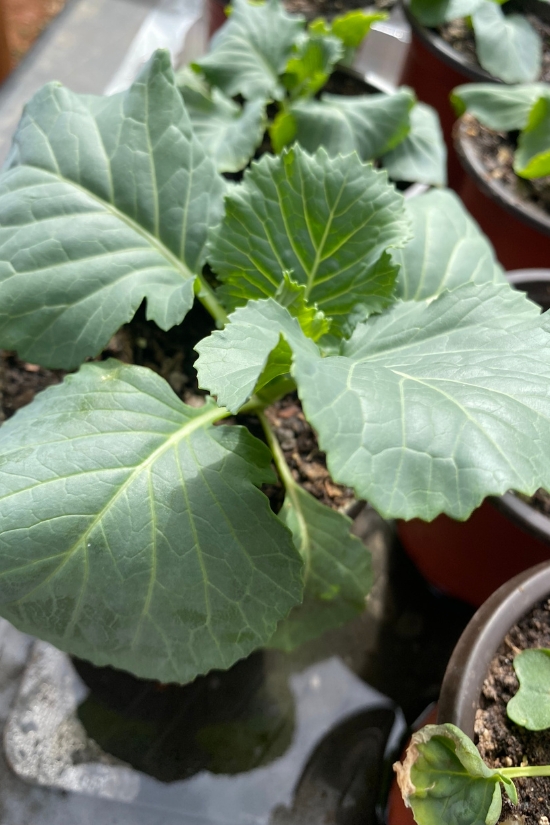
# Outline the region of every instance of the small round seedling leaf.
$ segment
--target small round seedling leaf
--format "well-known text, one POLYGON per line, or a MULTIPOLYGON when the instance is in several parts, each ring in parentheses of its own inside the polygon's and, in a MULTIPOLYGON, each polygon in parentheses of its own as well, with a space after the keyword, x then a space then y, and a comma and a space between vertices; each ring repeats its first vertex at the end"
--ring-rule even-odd
POLYGON ((542 730, 550 727, 550 650, 542 648, 524 650, 516 656, 513 663, 520 685, 518 692, 508 703, 507 708, 508 715, 511 720, 529 730, 542 730))

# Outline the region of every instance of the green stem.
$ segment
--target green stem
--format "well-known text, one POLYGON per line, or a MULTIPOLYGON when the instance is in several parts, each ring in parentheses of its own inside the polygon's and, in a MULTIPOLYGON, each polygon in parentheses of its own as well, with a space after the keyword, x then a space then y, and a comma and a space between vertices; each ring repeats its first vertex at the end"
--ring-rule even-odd
POLYGON ((293 477, 289 466, 286 460, 277 438, 273 431, 269 422, 263 411, 258 410, 257 414, 263 428, 269 446, 272 452, 275 464, 281 480, 288 492, 292 495, 293 488, 297 485, 293 477))
POLYGON ((497 769, 499 773, 508 778, 531 777, 539 777, 550 776, 550 765, 544 765, 542 766, 529 766, 521 767, 501 768, 497 769))
POLYGON ((217 299, 212 289, 202 275, 198 275, 196 282, 198 286, 197 297, 210 314, 215 321, 218 328, 224 327, 228 320, 227 314, 220 303, 217 299))

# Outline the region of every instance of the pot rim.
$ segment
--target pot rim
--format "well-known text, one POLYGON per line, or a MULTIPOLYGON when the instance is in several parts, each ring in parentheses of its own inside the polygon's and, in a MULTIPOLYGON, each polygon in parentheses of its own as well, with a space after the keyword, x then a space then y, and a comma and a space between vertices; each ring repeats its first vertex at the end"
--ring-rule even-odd
POLYGON ((490 664, 497 650, 510 628, 533 608, 539 602, 550 595, 550 561, 546 561, 519 574, 504 584, 489 597, 473 616, 460 638, 449 661, 442 684, 438 709, 438 723, 452 723, 473 739, 475 717, 483 684, 490 664))
POLYGON ((506 211, 522 222, 542 234, 550 236, 550 216, 535 206, 521 201, 504 185, 500 181, 492 179, 483 165, 476 150, 474 139, 467 134, 467 123, 465 118, 470 116, 463 115, 455 124, 453 131, 454 145, 460 161, 467 174, 471 177, 482 192, 506 211))
POLYGON ((410 0, 401 0, 402 7, 408 22, 423 46, 456 71, 465 75, 468 81, 481 82, 492 82, 500 84, 505 84, 502 80, 488 73, 480 66, 472 64, 466 58, 443 39, 435 30, 425 26, 416 19, 410 10, 410 0))

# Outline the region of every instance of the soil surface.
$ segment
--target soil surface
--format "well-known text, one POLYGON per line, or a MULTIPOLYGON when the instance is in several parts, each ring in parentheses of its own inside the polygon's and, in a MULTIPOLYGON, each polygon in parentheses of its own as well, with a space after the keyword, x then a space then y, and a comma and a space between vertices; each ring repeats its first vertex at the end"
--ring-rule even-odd
MULTIPOLYGON (((475 39, 473 30, 463 17, 446 23, 436 28, 439 35, 457 51, 466 58, 467 62, 477 68, 482 68, 477 57, 475 39)), ((550 24, 542 21, 536 16, 528 14, 524 15, 540 36, 543 45, 542 68, 539 80, 550 82, 550 24)))
MULTIPOLYGON (((199 304, 189 313, 181 326, 165 332, 145 319, 144 308, 140 308, 133 321, 121 328, 96 360, 116 358, 125 363, 148 367, 164 377, 175 392, 184 402, 193 406, 200 406, 206 393, 198 388, 196 373, 193 364, 197 357, 192 347, 213 329, 212 320, 199 304)), ((332 482, 326 467, 325 455, 319 449, 314 432, 305 420, 300 404, 295 393, 282 399, 266 411, 295 479, 309 492, 329 507, 343 511, 355 501, 353 491, 332 482)), ((10 417, 19 409, 32 401, 35 394, 61 381, 66 373, 61 370, 49 370, 21 360, 12 352, 0 351, 0 422, 10 417)), ((281 508, 284 497, 284 488, 278 483, 263 488, 276 513, 281 508)), ((258 418, 251 416, 228 419, 220 423, 238 423, 247 425, 256 437, 265 440, 258 418)))
POLYGON ((302 14, 309 20, 322 16, 330 18, 336 16, 344 14, 351 10, 358 9, 364 9, 367 11, 389 11, 393 6, 397 4, 398 0, 371 0, 371 3, 360 2, 360 0, 284 0, 284 4, 288 12, 302 14))
POLYGON ((463 120, 466 125, 466 132, 474 140, 478 156, 491 178, 502 183, 520 200, 533 206, 550 216, 550 176, 529 180, 521 178, 514 172, 513 167, 514 154, 517 144, 517 133, 496 132, 483 126, 471 115, 464 115, 463 120))
MULTIPOLYGON (((475 731, 477 738, 477 747, 485 761, 492 767, 509 767, 525 765, 550 764, 550 730, 533 732, 516 725, 507 718, 506 704, 518 690, 519 684, 512 664, 514 656, 523 649, 538 647, 550 648, 550 599, 538 605, 516 625, 511 629, 496 653, 483 686, 480 707, 476 713, 475 731)), ((504 794, 503 810, 499 821, 516 825, 547 825, 550 814, 550 777, 515 779, 519 800, 518 806, 513 806, 504 794)))
POLYGON ((68 0, 1 0, 2 4, 12 65, 15 66, 28 50, 39 35, 50 22, 63 8, 68 0))

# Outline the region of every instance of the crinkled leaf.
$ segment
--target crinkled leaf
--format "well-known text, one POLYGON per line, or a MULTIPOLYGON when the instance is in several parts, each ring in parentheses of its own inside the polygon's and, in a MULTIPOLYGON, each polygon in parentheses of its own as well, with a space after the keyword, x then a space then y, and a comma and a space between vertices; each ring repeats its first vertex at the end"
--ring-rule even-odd
POLYGON ((292 271, 293 280, 306 286, 305 298, 332 318, 334 327, 347 332, 360 318, 392 302, 396 271, 385 250, 402 245, 409 238, 402 197, 388 184, 386 174, 361 163, 356 154, 331 158, 321 149, 312 157, 296 146, 277 157, 265 156, 247 170, 242 184, 232 188, 226 199, 226 215, 209 251, 209 262, 224 284, 217 292, 230 309, 251 299, 275 295, 285 271, 292 271))
POLYGON ((240 94, 247 99, 282 99, 285 93, 280 79, 291 56, 293 48, 305 27, 302 16, 288 14, 279 0, 268 0, 264 3, 249 2, 245 0, 234 0, 230 17, 212 39, 210 52, 195 64, 204 74, 209 82, 231 97, 240 94))
POLYGON ((296 283, 288 272, 284 272, 282 281, 275 295, 276 302, 287 308, 292 316, 298 320, 302 329, 306 336, 316 341, 329 331, 330 323, 322 311, 318 310, 317 306, 309 304, 305 296, 306 290, 306 285, 296 283))
POLYGON ((1 614, 20 628, 99 665, 110 664, 153 679, 185 682, 212 668, 225 668, 271 638, 277 624, 302 597, 302 564, 291 537, 257 487, 273 477, 268 449, 241 427, 211 425, 225 413, 211 402, 198 409, 184 405, 159 376, 146 369, 110 361, 85 365, 61 385, 48 389, 0 428, 0 536, 1 614))
POLYGON ((392 259, 400 266, 397 284, 398 295, 405 300, 423 300, 438 295, 445 290, 452 290, 469 282, 478 284, 507 282, 502 269, 496 261, 492 247, 468 213, 457 196, 449 190, 432 191, 406 201, 406 210, 412 224, 413 238, 403 249, 392 252, 392 259))
POLYGON ((412 13, 421 24, 430 27, 435 27, 446 21, 448 21, 469 16, 473 14, 479 6, 488 0, 411 0, 410 7, 412 13))
POLYGON ((361 540, 350 533, 352 522, 348 517, 324 505, 295 483, 288 489, 280 516, 293 533, 295 544, 304 559, 304 575, 305 587, 303 604, 293 609, 287 618, 280 623, 269 645, 288 651, 330 629, 340 626, 362 612, 365 607, 365 600, 372 584, 371 558, 368 550, 361 540))
POLYGON ((520 685, 519 690, 507 705, 507 714, 511 720, 531 731, 537 731, 550 728, 550 650, 542 648, 524 650, 515 656, 513 663, 520 685))
POLYGON ((491 83, 481 83, 477 84, 467 84, 456 87, 451 94, 451 100, 458 116, 468 112, 487 128, 499 131, 508 131, 524 129, 528 122, 530 113, 534 105, 547 90, 546 84, 536 83, 511 86, 507 86, 491 83))
POLYGON ((322 146, 332 156, 356 151, 362 160, 367 161, 379 157, 394 148, 408 134, 410 127, 409 113, 415 102, 414 94, 405 87, 392 94, 375 94, 351 96, 324 94, 320 100, 296 101, 289 110, 295 121, 296 141, 306 150, 312 153, 322 146))
POLYGON ((438 186, 445 186, 447 179, 447 152, 437 112, 431 107, 421 103, 417 103, 410 112, 410 130, 406 137, 393 149, 382 157, 382 163, 393 180, 400 181, 418 182, 438 186))
POLYGON ((180 72, 177 77, 178 84, 195 133, 209 156, 213 158, 218 172, 237 172, 247 165, 261 142, 266 127, 265 104, 262 99, 246 102, 242 107, 215 88, 209 89, 202 79, 188 69, 184 72, 180 72))
POLYGON ((195 136, 176 85, 167 52, 156 52, 129 91, 109 97, 78 95, 53 82, 40 90, 26 107, 5 172, 0 177, 0 346, 17 350, 26 359, 49 366, 72 368, 88 356, 96 354, 122 324, 130 320, 142 300, 147 298, 147 316, 166 330, 181 321, 193 303, 195 274, 201 271, 208 228, 222 218, 224 182, 195 136))
POLYGON ((527 124, 520 136, 514 162, 514 169, 517 174, 525 178, 536 178, 550 175, 550 91, 546 90, 545 95, 538 100, 531 110, 527 124))
POLYGON ((431 520, 442 511, 457 519, 464 519, 490 494, 499 495, 512 488, 530 495, 540 486, 550 486, 550 443, 547 436, 550 417, 550 334, 547 320, 537 307, 507 285, 468 285, 424 302, 402 302, 357 327, 350 341, 343 343, 341 357, 314 358, 295 349, 294 376, 307 419, 316 430, 333 480, 354 488, 358 497, 367 499, 383 516, 431 520))
POLYGON ((538 34, 523 15, 516 14, 504 15, 501 7, 491 0, 485 0, 471 16, 475 35, 477 56, 481 65, 487 72, 509 84, 518 83, 528 83, 537 79, 540 75, 542 63, 542 45, 538 34))
POLYGON ((344 54, 344 50, 341 40, 330 35, 324 36, 305 36, 297 47, 297 54, 292 56, 287 65, 283 79, 284 86, 290 91, 292 98, 305 97, 313 95, 324 86, 330 75, 334 66, 344 54))
POLYGON ((374 23, 386 20, 388 17, 387 13, 381 12, 365 12, 360 9, 354 9, 342 15, 337 16, 330 22, 330 32, 341 40, 344 46, 347 48, 355 49, 359 47, 374 23))
POLYGON ((406 805, 412 809, 417 825, 496 825, 502 809, 501 782, 513 803, 518 801, 513 783, 497 771, 487 767, 472 742, 453 724, 429 725, 413 734, 404 764, 396 763, 394 767, 406 805))
MULTIPOLYGON (((234 413, 250 398, 268 362, 269 355, 277 346, 282 335, 288 344, 301 348, 315 356, 317 349, 314 344, 305 337, 297 320, 290 315, 289 311, 271 299, 250 302, 230 315, 229 322, 223 330, 219 330, 201 341, 196 347, 199 357, 195 364, 198 375, 199 385, 217 396, 218 401, 234 413)), ((280 374, 287 373, 291 362, 279 357, 276 362, 280 364, 280 374)), ((277 376, 271 372, 270 380, 277 376)))

